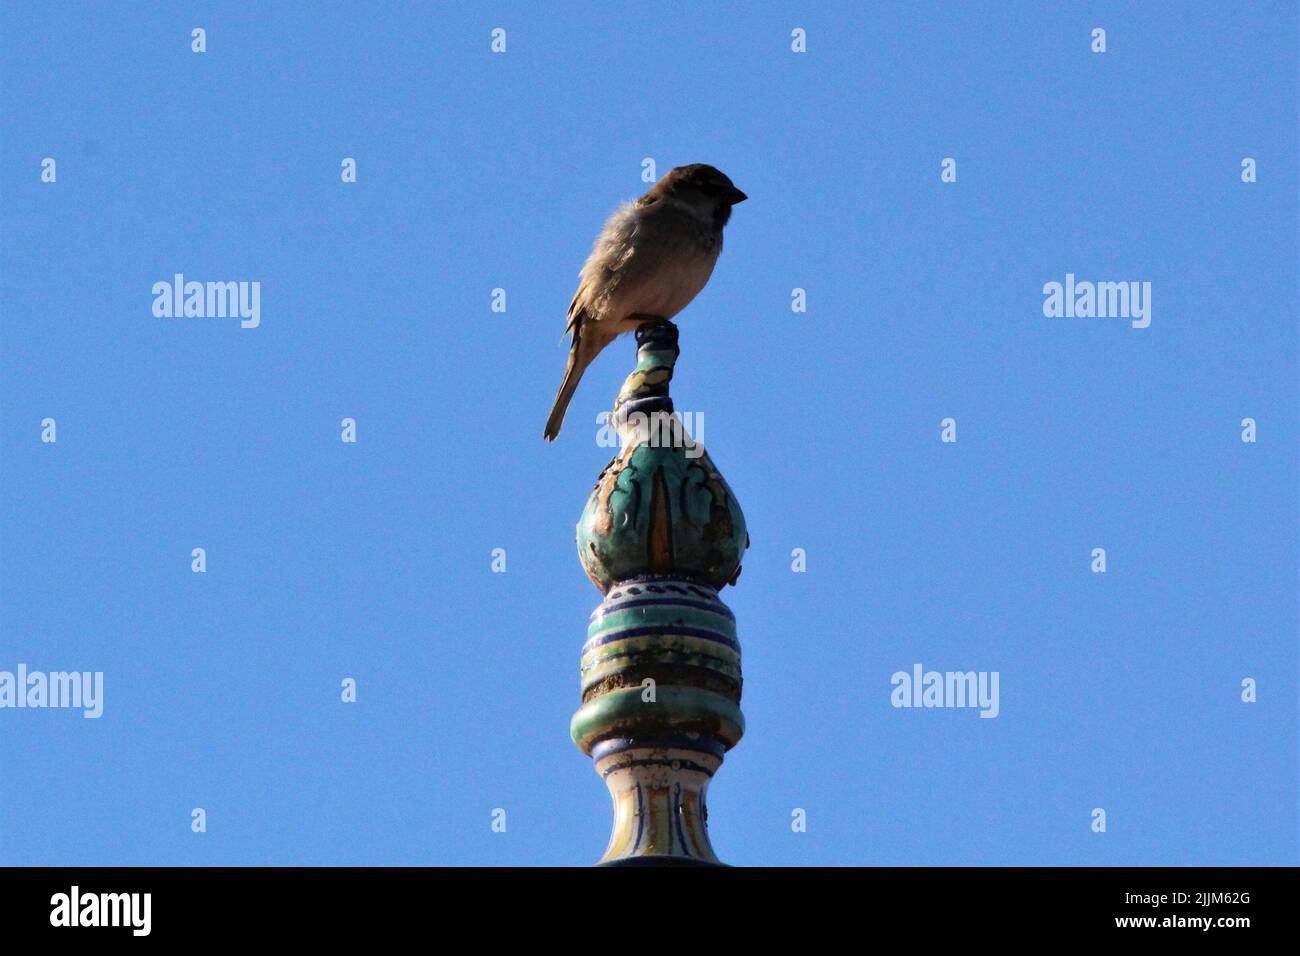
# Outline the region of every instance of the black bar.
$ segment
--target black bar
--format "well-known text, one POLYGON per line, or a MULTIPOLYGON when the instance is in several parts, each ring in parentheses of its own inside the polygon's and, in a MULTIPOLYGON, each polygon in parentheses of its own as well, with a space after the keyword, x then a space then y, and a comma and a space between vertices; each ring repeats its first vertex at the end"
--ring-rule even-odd
POLYGON ((286 868, 0 868, 0 934, 7 943, 28 940, 90 944, 143 939, 205 943, 290 939, 328 944, 410 936, 451 940, 450 933, 468 930, 481 934, 480 942, 548 924, 568 928, 572 946, 595 947, 610 930, 639 921, 638 934, 675 933, 698 921, 733 941, 760 926, 816 924, 818 932, 843 928, 857 939, 884 938, 904 927, 917 943, 951 938, 977 941, 1132 937, 1144 941, 1202 938, 1229 945, 1256 931, 1295 935, 1294 868, 844 868, 840 869, 642 868, 602 869, 286 868), (117 918, 118 926, 51 925, 71 922, 73 886, 77 888, 78 919, 117 918), (148 893, 148 933, 144 935, 144 896, 119 896, 148 893))

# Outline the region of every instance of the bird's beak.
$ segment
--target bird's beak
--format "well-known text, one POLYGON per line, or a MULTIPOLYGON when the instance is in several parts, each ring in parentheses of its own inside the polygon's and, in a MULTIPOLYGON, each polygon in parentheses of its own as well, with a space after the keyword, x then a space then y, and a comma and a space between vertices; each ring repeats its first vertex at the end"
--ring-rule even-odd
POLYGON ((744 201, 748 198, 746 194, 733 186, 729 190, 723 197, 730 205, 735 205, 744 201))

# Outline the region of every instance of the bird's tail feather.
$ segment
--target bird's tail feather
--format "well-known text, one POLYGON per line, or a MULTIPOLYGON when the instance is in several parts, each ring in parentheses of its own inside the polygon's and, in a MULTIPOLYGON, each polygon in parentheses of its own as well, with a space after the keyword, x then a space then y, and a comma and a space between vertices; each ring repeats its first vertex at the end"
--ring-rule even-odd
POLYGON ((586 362, 579 362, 579 343, 576 337, 570 349, 564 377, 557 393, 545 427, 544 437, 549 441, 553 441, 559 434, 566 411, 586 366, 586 362))

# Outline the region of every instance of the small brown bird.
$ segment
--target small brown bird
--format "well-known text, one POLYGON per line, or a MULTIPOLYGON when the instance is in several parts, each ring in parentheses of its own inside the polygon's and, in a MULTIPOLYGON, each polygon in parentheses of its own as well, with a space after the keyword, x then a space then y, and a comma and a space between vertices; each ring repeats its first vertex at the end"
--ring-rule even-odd
POLYGON ((722 233, 734 206, 747 198, 724 173, 705 163, 673 168, 642 197, 617 209, 609 218, 581 272, 579 286, 569 308, 567 331, 572 337, 566 370, 543 433, 548 441, 557 438, 567 408, 583 372, 604 348, 621 333, 632 332, 647 321, 671 319, 691 302, 708 281, 723 245, 722 233))

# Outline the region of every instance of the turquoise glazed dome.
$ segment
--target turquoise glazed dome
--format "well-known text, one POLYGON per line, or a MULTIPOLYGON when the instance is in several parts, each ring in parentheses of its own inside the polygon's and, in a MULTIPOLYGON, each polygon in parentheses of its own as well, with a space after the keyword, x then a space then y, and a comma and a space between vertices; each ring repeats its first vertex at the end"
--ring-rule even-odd
POLYGON ((602 471, 577 524, 577 544, 582 565, 596 586, 606 593, 615 583, 649 575, 671 575, 700 581, 717 590, 736 581, 748 540, 744 517, 736 498, 702 445, 693 441, 674 414, 667 391, 677 353, 675 326, 657 323, 638 335, 638 367, 623 386, 610 421, 623 438, 623 450, 602 471))
POLYGON ((696 579, 718 589, 736 580, 747 541, 744 517, 731 490, 705 453, 689 459, 682 448, 653 447, 645 443, 632 446, 604 469, 578 523, 577 542, 583 566, 594 583, 605 593, 614 583, 648 575, 671 574, 696 579))

